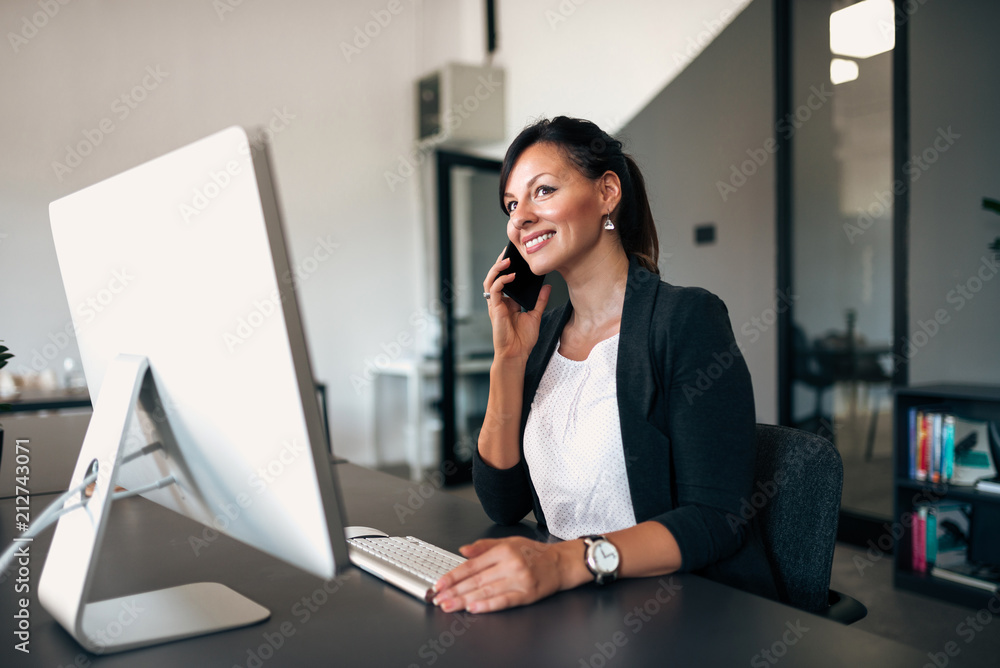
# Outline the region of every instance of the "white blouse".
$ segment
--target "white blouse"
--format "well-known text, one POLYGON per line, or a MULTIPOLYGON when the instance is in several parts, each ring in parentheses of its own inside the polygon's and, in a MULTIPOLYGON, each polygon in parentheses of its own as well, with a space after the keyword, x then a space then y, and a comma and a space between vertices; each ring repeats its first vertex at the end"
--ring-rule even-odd
POLYGON ((546 368, 532 403, 524 434, 524 454, 549 532, 562 539, 572 539, 585 535, 602 534, 636 525, 627 476, 616 392, 616 369, 619 334, 596 344, 586 361, 574 361, 560 355, 557 347, 546 368))

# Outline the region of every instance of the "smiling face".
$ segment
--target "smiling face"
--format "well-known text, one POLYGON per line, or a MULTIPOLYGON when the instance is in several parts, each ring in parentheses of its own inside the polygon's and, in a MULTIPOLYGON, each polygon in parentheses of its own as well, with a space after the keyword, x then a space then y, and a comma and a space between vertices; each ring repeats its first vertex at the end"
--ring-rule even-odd
POLYGON ((617 176, 611 171, 595 180, 587 178, 557 145, 542 141, 525 149, 511 171, 505 190, 503 203, 510 216, 507 228, 508 238, 515 243, 534 273, 541 275, 557 269, 564 276, 575 267, 585 265, 588 259, 610 244, 620 244, 617 233, 604 230, 603 224, 608 213, 613 211, 620 199, 620 184, 617 176))

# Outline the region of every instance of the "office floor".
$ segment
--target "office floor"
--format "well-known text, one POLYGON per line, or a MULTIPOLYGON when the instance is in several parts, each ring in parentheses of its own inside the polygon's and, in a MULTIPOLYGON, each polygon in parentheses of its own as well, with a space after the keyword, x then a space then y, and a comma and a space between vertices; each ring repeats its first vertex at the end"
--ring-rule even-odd
POLYGON ((893 476, 892 453, 892 429, 891 402, 885 388, 878 387, 869 394, 868 387, 861 385, 854 401, 849 400, 846 390, 842 400, 835 402, 835 442, 844 464, 844 480, 842 496, 842 508, 872 516, 890 518, 892 514, 892 484, 893 476), (875 437, 870 458, 865 458, 867 442, 873 411, 877 411, 875 437))
MULTIPOLYGON (((987 612, 982 613, 981 620, 989 616, 990 621, 980 627, 982 631, 978 632, 966 622, 967 618, 976 616, 978 610, 949 604, 935 599, 895 589, 892 583, 892 556, 873 559, 862 549, 839 543, 835 551, 830 587, 850 595, 862 602, 869 610, 868 616, 855 626, 876 635, 897 641, 938 656, 940 667, 951 661, 944 653, 948 642, 955 642, 960 654, 954 659, 956 665, 991 667, 1000 666, 1000 618, 987 612)), ((470 485, 447 490, 473 502, 479 503, 470 485)), ((929 665, 936 665, 929 656, 929 665)), ((401 468, 397 473, 405 473, 401 468)))

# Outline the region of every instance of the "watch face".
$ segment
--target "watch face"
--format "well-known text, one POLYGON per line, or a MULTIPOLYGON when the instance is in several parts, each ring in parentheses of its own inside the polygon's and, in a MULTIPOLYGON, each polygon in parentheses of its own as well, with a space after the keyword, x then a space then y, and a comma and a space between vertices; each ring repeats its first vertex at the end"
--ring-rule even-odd
POLYGON ((592 554, 595 566, 599 572, 606 573, 614 573, 617 569, 619 565, 619 555, 617 550, 610 542, 603 540, 594 545, 592 554))

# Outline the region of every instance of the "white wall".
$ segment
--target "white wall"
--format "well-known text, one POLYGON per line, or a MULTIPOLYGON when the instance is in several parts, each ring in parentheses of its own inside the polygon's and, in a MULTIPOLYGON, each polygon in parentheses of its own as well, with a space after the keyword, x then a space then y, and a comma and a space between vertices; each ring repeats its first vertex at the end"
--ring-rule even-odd
POLYGON ((775 157, 763 149, 774 136, 773 103, 773 22, 770 2, 755 1, 682 73, 624 128, 624 135, 645 174, 659 234, 661 275, 672 284, 701 286, 720 296, 727 305, 736 337, 752 375, 758 421, 774 423, 777 417, 776 344, 778 309, 786 306, 775 294, 775 157), (730 181, 732 169, 750 159, 748 153, 765 156, 738 189, 720 191, 718 184, 730 181), (717 241, 712 245, 694 245, 694 226, 709 222, 716 224, 717 241))
MULTIPOLYGON (((246 0, 225 13, 217 10, 225 2, 131 0, 70 3, 48 18, 33 0, 0 3, 0 32, 25 35, 0 44, 0 74, 5 98, 0 115, 0 335, 17 355, 8 368, 59 367, 64 357, 78 357, 74 343, 59 336, 70 320, 48 227, 48 202, 231 124, 284 126, 272 139, 275 169, 294 263, 311 255, 320 238, 339 245, 335 254, 301 282, 300 295, 317 378, 329 383, 333 438, 337 452, 363 464, 371 462, 372 391, 351 382, 402 333, 413 333, 412 317, 427 306, 426 212, 433 204, 419 186, 430 182, 426 169, 390 189, 385 176, 412 152, 414 136, 412 81, 449 60, 483 62, 482 2, 451 0, 362 0, 350 2, 246 0), (85 132, 95 137, 93 151, 68 173, 56 174, 52 162, 66 163, 67 147, 87 141, 85 132), (142 83, 149 67, 164 73, 127 114, 116 99, 142 83), (115 128, 97 141, 93 132, 106 117, 115 128), (358 51, 345 53, 341 45, 356 41, 358 51), (374 37, 357 37, 367 27, 374 37)), ((498 4, 500 47, 493 62, 507 68, 507 139, 534 117, 563 113, 592 118, 612 131, 622 126, 728 24, 747 0, 636 0, 632 2, 507 0, 498 4)), ((507 142, 485 149, 499 156, 507 142)))
MULTIPOLYGON (((47 202, 232 124, 267 124, 275 117, 275 110, 294 118, 273 139, 274 163, 294 264, 313 254, 318 237, 340 245, 299 287, 316 376, 329 384, 335 446, 344 456, 364 460, 370 427, 366 394, 354 391, 349 376, 364 372, 363 359, 380 351, 374 342, 392 339, 417 305, 407 279, 415 272, 414 247, 419 244, 412 193, 405 186, 390 192, 382 175, 413 138, 410 112, 418 6, 407 1, 370 43, 349 61, 340 48, 387 2, 246 2, 219 17, 212 3, 147 1, 72 3, 63 7, 16 54, 6 39, 0 46, 0 79, 4 84, 4 104, 0 106, 0 233, 0 328, 8 346, 18 355, 8 368, 46 362, 40 355, 50 352, 57 367, 65 356, 77 356, 75 345, 57 346, 69 318, 48 227, 47 202), (51 162, 65 162, 66 146, 79 143, 106 117, 116 126, 74 171, 58 179, 51 162), (147 67, 160 68, 166 77, 123 120, 116 112, 115 98, 142 83, 147 67)), ((15 31, 40 8, 34 1, 0 4, 0 28, 15 31)), ((178 265, 178 271, 198 270, 178 265)))
POLYGON ((590 119, 611 133, 619 130, 654 98, 676 76, 740 13, 750 0, 660 0, 617 2, 606 0, 505 0, 498 2, 499 46, 495 62, 505 68, 510 80, 506 125, 510 140, 526 125, 537 118, 563 114, 590 119))
POLYGON ((955 0, 947 3, 921 4, 911 19, 911 154, 919 159, 912 164, 910 252, 910 323, 911 385, 931 382, 1000 383, 1000 280, 997 263, 986 246, 1000 235, 1000 216, 980 209, 983 196, 1000 199, 1000 91, 997 87, 996 65, 1000 60, 1000 47, 994 30, 1000 19, 1000 4, 986 0, 955 0))

